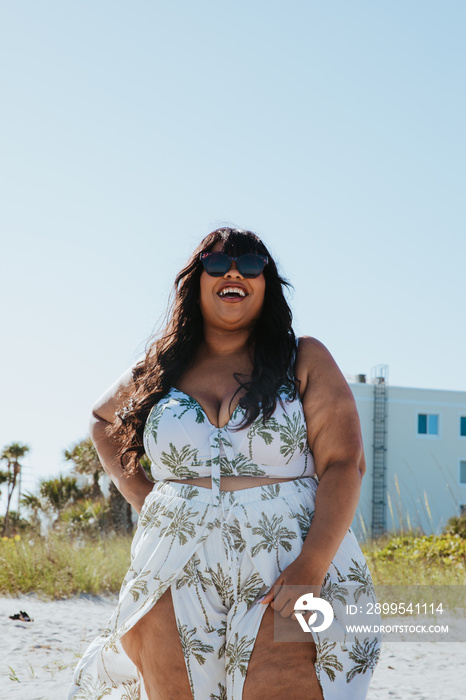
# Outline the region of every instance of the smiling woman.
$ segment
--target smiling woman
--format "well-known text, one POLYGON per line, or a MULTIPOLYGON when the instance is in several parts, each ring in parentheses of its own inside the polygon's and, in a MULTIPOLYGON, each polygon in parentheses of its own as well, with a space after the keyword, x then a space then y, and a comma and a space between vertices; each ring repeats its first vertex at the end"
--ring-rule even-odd
POLYGON ((263 700, 363 700, 378 658, 380 639, 371 633, 352 640, 344 632, 348 605, 375 601, 371 578, 350 526, 355 511, 365 467, 358 417, 351 391, 325 346, 311 337, 295 338, 290 311, 282 290, 287 285, 262 241, 248 230, 218 229, 205 238, 176 279, 174 302, 165 332, 149 344, 146 355, 95 403, 90 431, 104 468, 139 514, 130 567, 122 586, 119 603, 103 635, 93 642, 77 667, 69 698, 155 700, 263 700), (296 601, 304 594, 324 597, 331 603, 335 619, 328 633, 315 626, 307 636, 292 616, 296 601), (139 460, 146 453, 155 483, 148 480, 139 460))

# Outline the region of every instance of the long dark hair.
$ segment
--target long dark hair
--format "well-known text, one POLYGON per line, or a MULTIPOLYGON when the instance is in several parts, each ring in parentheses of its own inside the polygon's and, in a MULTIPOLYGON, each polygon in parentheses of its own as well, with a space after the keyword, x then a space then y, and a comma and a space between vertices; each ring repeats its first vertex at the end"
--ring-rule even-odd
POLYGON ((150 410, 177 382, 190 366, 203 339, 203 319, 198 301, 201 275, 203 268, 198 254, 212 249, 216 243, 221 242, 225 253, 235 256, 253 252, 268 256, 268 263, 264 268, 265 292, 261 316, 256 322, 248 340, 254 358, 251 378, 245 382, 238 373, 234 375, 239 389, 244 388, 247 392, 239 401, 245 412, 244 418, 238 429, 248 427, 261 413, 264 422, 271 417, 276 408, 278 388, 286 384, 293 399, 297 394, 294 376, 294 364, 296 349, 296 339, 292 327, 292 314, 283 292, 291 284, 279 274, 274 260, 261 240, 252 231, 221 227, 205 237, 176 278, 173 290, 173 299, 168 315, 168 321, 160 337, 152 337, 147 341, 145 358, 133 368, 133 384, 119 395, 119 403, 124 406, 116 415, 113 423, 107 427, 107 434, 112 437, 117 447, 121 463, 128 475, 136 473, 139 459, 144 455, 143 436, 144 426, 150 410))

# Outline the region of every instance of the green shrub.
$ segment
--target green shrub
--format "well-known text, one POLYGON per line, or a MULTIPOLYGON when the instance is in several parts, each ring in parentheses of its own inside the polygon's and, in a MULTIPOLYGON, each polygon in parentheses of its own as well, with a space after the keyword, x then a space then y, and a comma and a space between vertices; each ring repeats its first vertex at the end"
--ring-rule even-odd
POLYGON ((95 500, 87 498, 75 502, 66 507, 60 514, 58 519, 53 526, 56 531, 63 531, 70 535, 77 534, 84 534, 98 538, 102 537, 102 532, 108 531, 109 527, 109 504, 103 499, 95 500))
POLYGON ((444 534, 455 535, 459 535, 461 538, 466 539, 466 512, 460 516, 456 516, 452 517, 448 520, 447 524, 444 530, 444 534))
POLYGON ((466 542, 458 534, 452 535, 436 535, 413 536, 406 535, 393 537, 380 549, 373 551, 372 555, 375 560, 386 560, 393 561, 398 559, 421 560, 427 562, 440 561, 443 565, 462 564, 466 563, 466 542))

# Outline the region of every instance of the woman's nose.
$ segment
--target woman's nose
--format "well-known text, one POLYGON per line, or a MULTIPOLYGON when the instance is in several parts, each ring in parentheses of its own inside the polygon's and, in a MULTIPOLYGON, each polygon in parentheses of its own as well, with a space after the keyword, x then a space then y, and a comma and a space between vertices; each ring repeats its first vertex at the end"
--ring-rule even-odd
POLYGON ((239 277, 243 278, 237 267, 236 261, 232 261, 229 270, 225 273, 224 277, 228 278, 229 277, 239 277))

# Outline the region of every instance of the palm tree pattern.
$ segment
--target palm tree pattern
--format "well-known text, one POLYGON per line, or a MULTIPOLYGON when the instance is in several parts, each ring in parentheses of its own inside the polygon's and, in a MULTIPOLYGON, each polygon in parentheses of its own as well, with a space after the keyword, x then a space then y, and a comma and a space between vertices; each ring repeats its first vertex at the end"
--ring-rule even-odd
POLYGON ((280 547, 289 553, 291 550, 291 540, 297 537, 296 533, 280 524, 283 522, 283 516, 278 516, 274 514, 269 518, 263 513, 263 518, 259 520, 258 525, 252 527, 253 534, 262 536, 262 539, 252 548, 251 553, 253 557, 262 549, 266 549, 268 553, 275 550, 278 571, 281 573, 282 569, 280 565, 279 554, 280 547))
POLYGON ((374 593, 374 589, 372 581, 366 562, 359 562, 352 560, 353 566, 349 568, 348 580, 359 584, 355 590, 354 595, 355 601, 357 604, 361 595, 374 593))
POLYGON ((337 654, 333 653, 337 645, 337 642, 330 643, 327 639, 316 644, 317 654, 315 669, 319 680, 322 686, 322 676, 324 671, 330 681, 334 682, 336 678, 336 672, 343 672, 343 665, 338 659, 337 654))
POLYGON ((217 427, 211 423, 202 407, 194 398, 175 388, 171 389, 167 394, 150 412, 144 428, 143 438, 146 454, 149 458, 154 479, 191 478, 210 475, 217 487, 219 476, 310 476, 315 473, 313 459, 308 445, 304 412, 299 398, 293 399, 290 388, 284 385, 280 390, 274 415, 265 421, 260 416, 245 429, 235 430, 244 414, 244 410, 239 403, 225 426, 217 427))
POLYGON ((209 696, 209 700, 228 700, 227 695, 226 688, 223 684, 219 682, 218 684, 218 688, 219 692, 215 694, 213 693, 212 692, 209 696))
MULTIPOLYGON (((174 611, 192 694, 194 700, 239 700, 256 637, 265 608, 254 600, 260 592, 271 587, 280 573, 296 559, 311 526, 318 483, 311 475, 277 484, 232 492, 220 491, 218 502, 212 498, 210 490, 164 480, 158 481, 144 502, 131 548, 131 564, 122 585, 118 604, 102 635, 93 642, 77 666, 68 700, 140 700, 138 671, 123 651, 120 638, 152 608, 167 589, 171 589, 174 611)), ((368 633, 354 639, 345 633, 345 624, 354 622, 345 611, 348 604, 376 602, 368 567, 350 529, 331 563, 321 593, 333 605, 335 620, 327 631, 313 634, 317 652, 315 668, 325 699, 358 700, 366 696, 368 685, 380 653, 380 640, 377 635, 368 633)), ((306 451, 295 410, 286 415, 277 411, 278 430, 268 427, 273 442, 269 446, 263 432, 256 429, 252 442, 253 459, 259 442, 268 449, 274 444, 283 461, 301 450, 306 451)), ((246 469, 252 463, 247 432, 242 439, 243 449, 229 434, 216 432, 210 425, 210 446, 217 436, 226 449, 218 453, 232 469, 246 469), (232 467, 231 451, 235 445, 236 467, 232 467)), ((205 459, 189 443, 184 444, 185 432, 180 428, 181 440, 170 439, 163 450, 167 464, 179 473, 192 468, 194 461, 205 459)), ((191 412, 195 423, 196 407, 183 404, 186 419, 191 412)), ((162 420, 154 410, 152 424, 162 420)))
POLYGON ((346 677, 348 682, 354 678, 356 674, 365 674, 368 670, 373 671, 380 657, 380 650, 378 647, 376 638, 370 642, 368 638, 361 644, 357 638, 349 653, 350 658, 356 663, 346 674, 346 677))

